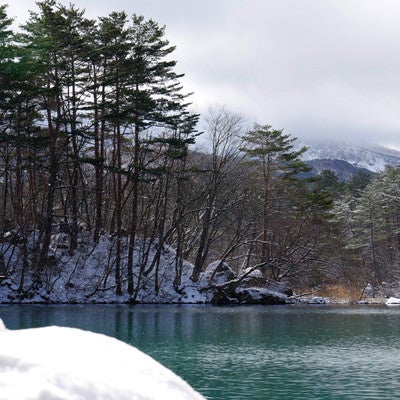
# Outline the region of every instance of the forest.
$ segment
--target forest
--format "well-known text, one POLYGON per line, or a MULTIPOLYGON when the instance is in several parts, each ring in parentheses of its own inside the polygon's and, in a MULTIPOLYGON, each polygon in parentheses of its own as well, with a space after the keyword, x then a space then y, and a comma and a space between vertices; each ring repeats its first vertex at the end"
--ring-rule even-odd
POLYGON ((160 265, 166 247, 174 249, 174 261, 170 266, 175 290, 179 292, 183 273, 189 261, 193 267, 189 278, 196 283, 207 266, 217 260, 225 261, 239 274, 249 268, 257 269, 271 281, 282 282, 300 292, 328 285, 363 289, 368 283, 378 286, 398 280, 400 269, 400 169, 391 167, 373 176, 358 174, 350 182, 340 182, 334 172, 326 171, 315 177, 309 175, 309 168, 301 156, 308 149, 298 145, 297 138, 265 123, 256 123, 249 128, 243 118, 224 107, 214 107, 200 119, 181 83, 184 74, 177 72, 177 61, 173 59, 174 46, 165 38, 165 27, 142 16, 116 12, 91 20, 76 5, 64 6, 51 0, 37 2, 38 10, 15 32, 5 4, 0 8, 0 275, 2 280, 9 278, 22 297, 44 286, 51 290, 50 281, 66 257, 73 257, 84 245, 93 248, 105 238, 112 244, 110 254, 104 254, 103 266, 114 283, 108 287, 118 295, 137 297, 148 275, 152 275, 156 293, 162 289, 160 265), (194 146, 200 134, 207 141, 210 150, 202 152, 194 146))

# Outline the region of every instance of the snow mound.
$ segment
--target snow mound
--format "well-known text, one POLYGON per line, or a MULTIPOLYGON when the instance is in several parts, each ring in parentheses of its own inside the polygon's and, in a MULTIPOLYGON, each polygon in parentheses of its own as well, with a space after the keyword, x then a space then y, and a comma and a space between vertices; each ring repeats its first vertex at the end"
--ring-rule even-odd
MULTIPOLYGON (((160 399, 183 400, 204 400, 204 397, 195 391, 183 380, 168 369, 137 349, 116 339, 107 336, 73 328, 57 327, 46 327, 13 331, 0 328, 0 400, 134 400, 151 400, 160 399)), ((0 319, 0 327, 5 326, 0 319)))

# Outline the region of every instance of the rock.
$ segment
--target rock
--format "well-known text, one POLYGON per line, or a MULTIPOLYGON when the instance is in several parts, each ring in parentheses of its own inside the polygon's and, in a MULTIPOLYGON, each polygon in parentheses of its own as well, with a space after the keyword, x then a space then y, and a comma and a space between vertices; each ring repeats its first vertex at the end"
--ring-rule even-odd
POLYGON ((287 296, 281 293, 273 292, 267 289, 254 287, 249 288, 237 288, 236 292, 240 304, 251 304, 274 305, 285 304, 288 302, 287 296))
POLYGON ((201 290, 207 291, 211 304, 216 305, 245 304, 261 304, 266 305, 285 304, 289 302, 288 296, 292 296, 292 291, 284 284, 277 282, 273 282, 266 278, 261 271, 254 269, 246 269, 239 277, 226 262, 215 262, 210 264, 201 276, 200 285, 201 290))
POLYGON ((326 304, 326 299, 322 297, 313 297, 313 298, 309 300, 308 304, 322 305, 326 304))
POLYGON ((199 288, 202 289, 212 286, 216 285, 223 284, 237 278, 237 275, 232 269, 226 262, 218 261, 214 261, 216 262, 211 263, 201 275, 199 282, 199 288))

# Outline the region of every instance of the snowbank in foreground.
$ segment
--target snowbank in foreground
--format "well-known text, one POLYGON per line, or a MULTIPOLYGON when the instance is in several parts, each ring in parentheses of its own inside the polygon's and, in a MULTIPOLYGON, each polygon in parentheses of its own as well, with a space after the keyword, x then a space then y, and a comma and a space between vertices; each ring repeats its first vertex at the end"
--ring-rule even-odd
POLYGON ((171 371, 135 348, 117 340, 103 335, 71 328, 51 327, 12 331, 6 329, 0 319, 0 400, 139 400, 165 399, 178 400, 204 400, 203 396, 194 391, 189 385, 171 371))

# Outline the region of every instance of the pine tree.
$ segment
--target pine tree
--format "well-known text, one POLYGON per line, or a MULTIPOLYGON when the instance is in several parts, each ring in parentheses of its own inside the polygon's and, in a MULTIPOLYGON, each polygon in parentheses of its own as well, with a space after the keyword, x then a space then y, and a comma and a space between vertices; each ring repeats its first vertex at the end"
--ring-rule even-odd
POLYGON ((243 145, 241 149, 245 155, 247 163, 253 165, 254 171, 254 177, 259 183, 260 192, 258 194, 261 201, 261 233, 259 242, 260 248, 260 262, 264 263, 273 258, 273 250, 274 242, 273 227, 270 221, 273 213, 274 201, 278 206, 281 198, 274 198, 280 185, 289 185, 296 181, 298 174, 308 170, 306 164, 300 160, 300 156, 307 150, 304 147, 297 150, 293 147, 296 138, 282 132, 282 130, 276 130, 268 125, 262 125, 256 124, 253 129, 248 132, 242 137, 243 145))
MULTIPOLYGON (((38 288, 53 271, 49 251, 53 234, 62 231, 69 234, 71 256, 77 247, 79 217, 84 213, 89 228, 93 228, 93 237, 97 242, 103 229, 115 232, 115 257, 113 261, 117 294, 122 294, 126 288, 123 282, 127 274, 127 290, 133 297, 140 288, 140 281, 145 272, 158 271, 160 256, 155 257, 147 271, 144 263, 134 271, 133 255, 138 230, 148 223, 146 218, 160 223, 153 225, 150 236, 162 246, 168 236, 167 222, 171 185, 183 159, 188 155, 188 144, 193 143, 198 115, 189 112, 188 95, 182 93, 180 78, 184 75, 175 73, 176 61, 169 59, 175 48, 165 38, 165 29, 153 21, 134 15, 130 21, 124 12, 114 12, 95 21, 84 19, 84 12, 71 5, 67 7, 52 0, 44 0, 37 3, 38 11, 32 13, 17 37, 8 28, 11 21, 7 19, 4 6, 0 10, 0 38, 2 42, 0 58, 1 97, 0 102, 1 121, 0 132, 5 176, 2 197, 4 211, 10 209, 21 217, 19 224, 36 230, 32 261, 34 268, 34 283, 38 288), (156 206, 152 209, 141 199, 148 183, 153 183, 156 206), (125 232, 129 231, 129 253, 127 271, 122 258, 125 232)), ((0 215, 4 229, 6 211, 0 215)))
POLYGON ((363 261, 365 271, 371 281, 380 284, 386 279, 391 279, 399 273, 400 267, 400 239, 398 225, 400 218, 400 205, 399 200, 400 191, 399 168, 387 167, 384 171, 376 175, 366 187, 355 195, 346 195, 335 207, 335 218, 341 223, 346 240, 346 247, 348 251, 356 252, 363 261))
MULTIPOLYGON (((171 143, 176 148, 186 149, 187 144, 194 141, 192 135, 198 116, 189 113, 187 109, 190 104, 184 103, 187 96, 181 93, 182 88, 178 80, 184 75, 173 72, 177 62, 166 59, 175 49, 165 38, 165 29, 152 20, 147 21, 141 16, 134 15, 130 31, 131 45, 129 62, 132 68, 132 72, 127 89, 127 112, 133 131, 133 146, 134 150, 131 170, 133 190, 132 190, 130 236, 128 256, 128 294, 134 294, 133 275, 133 252, 135 244, 138 226, 139 186, 149 172, 144 169, 141 160, 141 154, 150 150, 142 147, 144 141, 141 137, 142 132, 154 129, 153 138, 148 143, 163 143, 170 148, 171 143), (172 132, 172 137, 165 137, 165 130, 172 132)), ((144 270, 141 265, 138 275, 137 289, 144 270)))
POLYGON ((9 155, 10 149, 9 145, 14 133, 13 126, 15 123, 14 103, 16 96, 14 88, 18 80, 17 70, 17 65, 15 61, 16 53, 16 49, 14 43, 14 35, 11 29, 12 19, 8 18, 6 11, 6 4, 0 7, 0 116, 0 142, 2 146, 3 160, 4 164, 3 168, 4 172, 2 177, 3 183, 0 224, 2 230, 5 230, 5 220, 7 212, 8 197, 9 167, 9 155))

